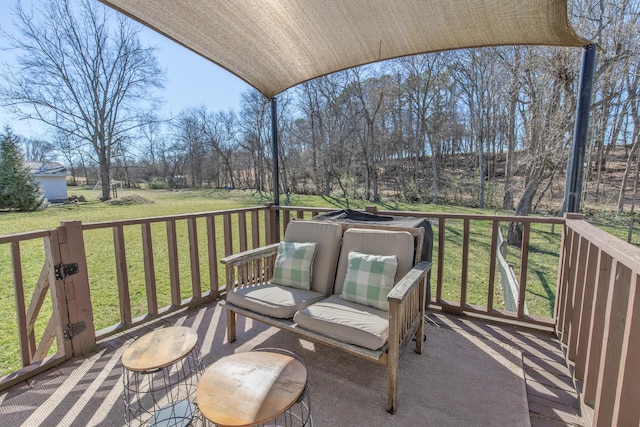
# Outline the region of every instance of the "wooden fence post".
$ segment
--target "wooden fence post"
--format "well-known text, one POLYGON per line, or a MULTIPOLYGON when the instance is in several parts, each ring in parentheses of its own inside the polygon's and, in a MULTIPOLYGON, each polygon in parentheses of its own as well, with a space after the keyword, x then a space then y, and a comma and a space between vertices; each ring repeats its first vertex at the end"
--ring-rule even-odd
POLYGON ((69 324, 63 325, 65 340, 70 340, 74 356, 87 355, 94 351, 96 346, 94 318, 90 296, 88 273, 82 226, 81 221, 73 221, 69 222, 63 222, 61 226, 57 228, 61 263, 56 266, 56 283, 62 280, 68 315, 69 324))

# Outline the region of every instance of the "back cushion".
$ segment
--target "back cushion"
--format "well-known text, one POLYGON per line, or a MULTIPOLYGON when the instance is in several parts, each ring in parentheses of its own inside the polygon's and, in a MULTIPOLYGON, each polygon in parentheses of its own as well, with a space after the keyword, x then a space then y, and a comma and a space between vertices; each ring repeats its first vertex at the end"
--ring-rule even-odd
POLYGON ((308 221, 293 221, 288 224, 285 234, 284 240, 290 242, 304 243, 307 242, 315 242, 317 247, 313 263, 313 275, 311 285, 311 290, 328 295, 332 293, 342 235, 342 228, 339 224, 308 221))
POLYGON ((379 255, 396 255, 398 262, 394 283, 396 283, 410 271, 413 266, 414 258, 414 241, 413 237, 410 233, 402 231, 389 231, 351 228, 344 233, 343 241, 337 268, 334 293, 341 293, 346 275, 348 263, 348 252, 355 251, 366 254, 379 255))

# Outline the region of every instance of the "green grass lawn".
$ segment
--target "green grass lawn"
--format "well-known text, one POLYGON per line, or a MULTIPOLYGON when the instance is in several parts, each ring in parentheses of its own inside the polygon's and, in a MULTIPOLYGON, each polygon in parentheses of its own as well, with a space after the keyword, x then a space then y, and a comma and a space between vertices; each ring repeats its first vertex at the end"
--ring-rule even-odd
MULTIPOLYGON (((192 190, 171 191, 163 190, 123 190, 119 195, 121 199, 126 196, 137 195, 153 202, 149 204, 108 205, 98 201, 99 191, 69 189, 69 194, 86 197, 87 203, 52 206, 43 211, 31 213, 0 213, 0 235, 54 228, 64 221, 78 220, 86 223, 211 211, 263 205, 270 200, 269 195, 252 191, 192 190)), ((92 302, 97 330, 119 323, 119 306, 112 230, 108 228, 85 231, 85 247, 87 255, 92 302)), ((537 225, 532 227, 526 301, 531 314, 551 317, 554 303, 560 241, 560 226, 552 233, 550 225, 537 225)), ((0 308, 5 315, 0 320, 0 376, 19 368, 16 312, 9 245, 0 245, 0 308)), ((487 297, 491 235, 491 223, 487 221, 471 221, 467 303, 486 306, 487 297)), ((133 317, 147 313, 140 226, 124 226, 129 280, 133 317)), ((463 221, 448 219, 446 228, 445 259, 443 270, 443 298, 454 302, 459 300, 460 292, 463 221)), ((166 229, 164 223, 152 224, 153 243, 159 307, 168 306, 171 300, 167 260, 166 229)), ((28 305, 44 261, 41 241, 29 241, 21 244, 25 297, 28 305)), ((281 197, 281 204, 294 206, 362 209, 375 203, 316 196, 286 195, 281 197)), ((191 280, 187 223, 182 219, 176 223, 178 242, 181 290, 182 298, 191 296, 191 280)), ((413 205, 391 202, 383 202, 376 204, 379 210, 426 212, 472 213, 494 214, 494 211, 435 205, 413 205)), ((198 241, 203 291, 208 289, 207 239, 204 219, 198 219, 198 241)), ((51 311, 50 302, 47 302, 36 325, 36 331, 42 331, 51 311)), ((223 244, 222 223, 216 221, 218 257, 223 256, 223 244)), ((498 276, 495 283, 494 308, 501 308, 502 295, 498 276)), ((509 248, 507 258, 519 268, 519 249, 509 248)), ((434 223, 434 261, 438 251, 438 228, 434 223)), ((432 272, 432 294, 434 298, 437 273, 437 261, 432 272)), ((224 281, 223 269, 219 268, 218 280, 224 281)), ((237 217, 233 218, 233 231, 237 230, 237 217)), ((239 244, 234 242, 234 252, 239 251, 239 244)))

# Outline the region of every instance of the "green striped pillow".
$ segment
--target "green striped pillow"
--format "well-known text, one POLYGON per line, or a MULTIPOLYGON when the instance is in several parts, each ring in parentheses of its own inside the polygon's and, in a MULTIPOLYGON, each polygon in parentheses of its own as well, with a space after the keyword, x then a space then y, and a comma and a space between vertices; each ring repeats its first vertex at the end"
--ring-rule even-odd
POLYGON ((315 242, 303 243, 288 242, 282 241, 279 245, 275 262, 274 273, 270 283, 303 289, 310 290, 312 277, 312 267, 317 245, 315 242))
POLYGON ((394 280, 398 264, 397 257, 394 255, 389 256, 371 255, 353 251, 348 253, 348 262, 347 271, 341 297, 343 299, 387 311, 389 310, 387 295, 394 285, 394 280))

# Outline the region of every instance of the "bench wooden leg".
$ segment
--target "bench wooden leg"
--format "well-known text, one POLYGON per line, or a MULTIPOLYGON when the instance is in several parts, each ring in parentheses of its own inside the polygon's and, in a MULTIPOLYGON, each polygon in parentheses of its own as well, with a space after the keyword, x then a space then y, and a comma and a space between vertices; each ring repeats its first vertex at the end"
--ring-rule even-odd
POLYGON ((386 411, 392 414, 395 414, 397 409, 398 383, 398 359, 393 360, 389 359, 387 370, 388 379, 387 402, 387 406, 386 411))
POLYGON ((415 338, 416 340, 416 350, 415 350, 418 354, 422 354, 423 350, 424 343, 425 321, 426 310, 425 309, 426 283, 426 278, 422 280, 420 286, 420 293, 421 297, 420 310, 420 321, 419 325, 417 329, 415 338))
POLYGON ((232 310, 226 309, 227 315, 227 343, 231 343, 236 341, 236 314, 232 310))

